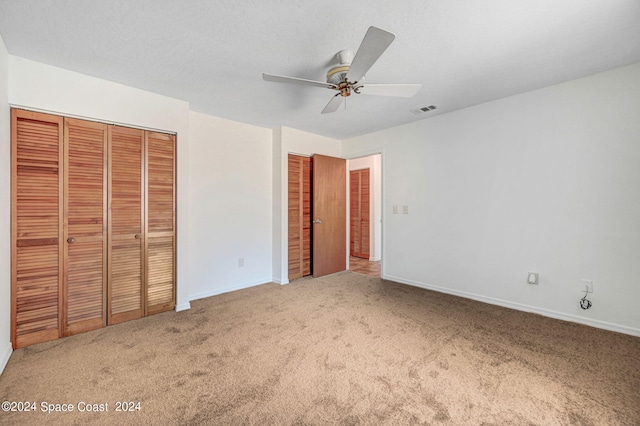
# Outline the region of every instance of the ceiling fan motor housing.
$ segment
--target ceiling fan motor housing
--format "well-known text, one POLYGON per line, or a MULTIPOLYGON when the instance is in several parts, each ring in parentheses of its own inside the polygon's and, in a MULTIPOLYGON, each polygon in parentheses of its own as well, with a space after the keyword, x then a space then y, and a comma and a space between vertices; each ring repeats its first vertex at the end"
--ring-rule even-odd
POLYGON ((352 61, 354 57, 353 51, 346 50, 342 50, 335 55, 338 64, 330 69, 327 73, 327 83, 338 85, 345 81, 346 75, 349 70, 352 61))

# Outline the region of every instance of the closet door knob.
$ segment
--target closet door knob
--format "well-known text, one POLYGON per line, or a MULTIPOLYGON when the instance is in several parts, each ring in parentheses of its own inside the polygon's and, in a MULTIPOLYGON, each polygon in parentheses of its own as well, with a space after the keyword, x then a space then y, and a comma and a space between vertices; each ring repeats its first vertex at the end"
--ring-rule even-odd
POLYGON ((135 234, 135 239, 140 239, 141 237, 141 235, 139 234, 135 234))
POLYGON ((321 224, 322 223, 320 219, 317 219, 313 220, 313 223, 321 224))
POLYGON ((70 245, 71 244, 75 242, 75 238, 71 237, 67 239, 67 241, 70 245))

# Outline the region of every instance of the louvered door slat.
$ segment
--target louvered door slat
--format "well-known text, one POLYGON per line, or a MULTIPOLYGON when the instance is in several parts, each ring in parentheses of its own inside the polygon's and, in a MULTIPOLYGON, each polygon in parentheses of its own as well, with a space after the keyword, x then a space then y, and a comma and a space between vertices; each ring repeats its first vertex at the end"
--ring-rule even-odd
POLYGON ((143 262, 144 219, 143 204, 143 165, 144 131, 135 129, 112 126, 110 130, 110 172, 109 195, 110 199, 109 254, 108 282, 109 323, 113 324, 142 317, 144 313, 143 262))
POLYGON ((145 275, 146 279, 146 315, 168 310, 175 309, 175 136, 145 131, 146 174, 146 229, 145 233, 146 259, 145 275))
POLYGON ((65 236, 65 285, 64 334, 69 335, 106 326, 106 279, 107 207, 106 203, 107 189, 107 125, 103 124, 72 119, 65 119, 65 219, 66 223, 65 236))
POLYGON ((61 256, 62 248, 61 236, 62 230, 62 205, 60 201, 63 180, 61 171, 62 157, 63 123, 62 117, 13 109, 12 114, 12 327, 12 341, 15 348, 58 338, 60 333, 60 307, 62 272, 61 256))

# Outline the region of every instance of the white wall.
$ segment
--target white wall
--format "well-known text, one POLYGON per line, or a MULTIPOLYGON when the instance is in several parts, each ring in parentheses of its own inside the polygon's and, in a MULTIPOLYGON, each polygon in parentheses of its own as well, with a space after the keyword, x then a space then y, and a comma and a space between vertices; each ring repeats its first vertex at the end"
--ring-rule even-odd
POLYGON ((192 207, 188 205, 189 183, 189 110, 186 102, 43 64, 9 55, 9 103, 14 106, 18 106, 55 113, 160 130, 177 133, 177 310, 189 308, 189 282, 188 269, 189 249, 187 216, 192 207))
POLYGON ((285 284, 289 282, 288 277, 288 198, 283 195, 288 193, 288 154, 310 155, 317 154, 340 157, 341 149, 341 141, 286 127, 281 127, 273 132, 274 154, 279 152, 279 158, 274 158, 274 172, 280 171, 278 183, 274 181, 274 186, 279 186, 279 190, 274 190, 279 199, 275 199, 273 208, 274 220, 279 220, 279 226, 274 226, 273 244, 274 248, 274 264, 279 263, 273 267, 274 274, 273 281, 278 283, 285 284))
POLYGON ((8 100, 8 64, 9 56, 3 40, 0 35, 0 373, 2 372, 12 352, 10 327, 11 323, 11 243, 10 219, 11 213, 10 206, 11 158, 10 135, 10 114, 8 100))
POLYGON ((385 196, 384 245, 385 278, 640 336, 640 316, 636 305, 640 297, 640 119, 640 63, 633 65, 344 141, 343 156, 352 157, 362 152, 384 149, 383 175, 385 196), (593 307, 589 310, 579 309, 578 300, 583 296, 581 278, 594 280, 593 307), (540 284, 536 286, 525 283, 528 270, 540 273, 540 284), (392 205, 409 205, 409 215, 391 214, 392 205))
MULTIPOLYGON (((381 260, 382 250, 382 240, 381 236, 382 222, 381 212, 382 214, 381 169, 381 154, 377 154, 369 156, 356 158, 348 160, 348 171, 364 169, 369 169, 370 205, 370 261, 377 261, 381 260)), ((347 194, 349 198, 349 190, 347 194)))
POLYGON ((190 170, 189 201, 188 223, 190 239, 189 260, 190 300, 209 296, 268 282, 272 280, 272 130, 227 120, 190 111, 189 150, 197 155, 191 155, 189 163, 190 170), (244 266, 239 267, 238 258, 244 258, 244 266))
POLYGON ((277 283, 287 283, 281 281, 283 272, 282 256, 283 254, 282 246, 283 242, 282 238, 283 234, 282 229, 283 225, 282 214, 282 200, 284 188, 282 186, 282 128, 280 127, 272 130, 272 192, 273 190, 272 204, 272 280, 277 283))

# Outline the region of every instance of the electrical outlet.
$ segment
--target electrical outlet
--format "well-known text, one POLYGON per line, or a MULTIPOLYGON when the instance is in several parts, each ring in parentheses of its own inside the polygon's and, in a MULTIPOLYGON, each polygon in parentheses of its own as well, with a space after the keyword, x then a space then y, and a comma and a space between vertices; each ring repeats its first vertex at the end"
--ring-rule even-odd
POLYGON ((397 205, 393 205, 393 214, 398 214, 398 207, 397 205))
POLYGON ((528 275, 528 284, 537 285, 539 284, 538 278, 538 273, 533 272, 529 272, 528 275))
POLYGON ((409 206, 407 205, 403 205, 403 214, 408 214, 409 212, 409 206))
POLYGON ((584 288, 583 290, 584 292, 584 289, 588 289, 588 293, 593 293, 594 289, 593 284, 593 280, 583 279, 581 280, 584 288))

